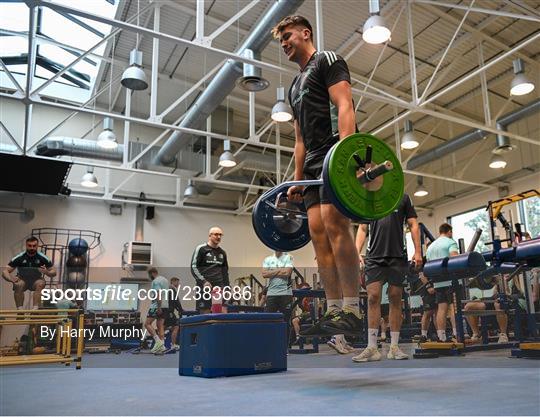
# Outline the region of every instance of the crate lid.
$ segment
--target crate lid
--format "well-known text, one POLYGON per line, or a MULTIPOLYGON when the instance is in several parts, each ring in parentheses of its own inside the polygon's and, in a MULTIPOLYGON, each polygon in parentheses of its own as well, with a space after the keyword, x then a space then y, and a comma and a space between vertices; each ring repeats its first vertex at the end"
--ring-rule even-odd
POLYGON ((180 324, 189 324, 209 322, 227 322, 236 321, 240 322, 251 321, 249 322, 258 321, 283 321, 283 313, 222 313, 220 314, 205 314, 187 317, 180 320, 180 324))

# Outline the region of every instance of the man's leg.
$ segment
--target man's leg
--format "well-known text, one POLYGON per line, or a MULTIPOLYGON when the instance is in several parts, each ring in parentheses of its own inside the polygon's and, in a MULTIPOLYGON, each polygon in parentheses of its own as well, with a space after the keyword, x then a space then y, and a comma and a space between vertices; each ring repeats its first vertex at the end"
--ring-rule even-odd
POLYGON ((499 302, 495 302, 494 305, 496 312, 496 319, 498 323, 500 332, 498 343, 508 343, 507 329, 508 323, 508 318, 507 313, 503 311, 499 302))
POLYGON ((370 274, 368 271, 367 280, 368 310, 367 314, 368 320, 368 345, 366 349, 358 355, 352 358, 354 362, 360 362, 377 361, 381 359, 381 355, 378 351, 377 346, 377 340, 379 325, 381 317, 381 297, 383 282, 375 279, 370 280, 370 274))
MULTIPOLYGON (((468 323, 472 330, 471 341, 477 341, 480 339, 479 326, 479 317, 471 315, 465 315, 466 319, 468 323)), ((478 301, 473 301, 468 303, 467 303, 463 309, 463 311, 481 311, 486 310, 486 304, 482 302, 478 301)))
POLYGON ((356 249, 351 230, 351 224, 350 220, 344 216, 331 204, 321 204, 322 219, 326 232, 327 238, 331 245, 334 261, 336 266, 339 283, 343 296, 344 303, 343 308, 348 309, 359 316, 359 281, 360 273, 358 253, 356 249))
POLYGON ((16 308, 18 309, 22 308, 22 307, 24 303, 24 293, 26 289, 26 284, 24 280, 20 279, 15 283, 13 285, 14 297, 16 308))
POLYGON ((329 205, 316 204, 307 210, 310 234, 314 248, 319 271, 324 288, 327 300, 342 300, 342 294, 338 277, 335 260, 332 251, 332 247, 323 222, 322 211, 322 207, 329 205))
POLYGON ((39 309, 41 305, 41 297, 42 291, 45 287, 46 284, 44 279, 40 279, 36 280, 33 286, 33 292, 34 290, 33 299, 33 309, 39 309))
POLYGON ((178 344, 178 339, 179 325, 173 325, 171 329, 171 343, 175 348, 178 344))
POLYGON ((309 328, 300 332, 301 336, 330 336, 336 333, 329 330, 323 329, 322 325, 340 313, 342 302, 342 296, 331 246, 322 221, 321 208, 321 204, 316 204, 309 207, 307 211, 310 234, 315 252, 319 273, 324 286, 325 293, 327 301, 327 310, 322 318, 309 328))
POLYGON ((439 341, 444 342, 446 341, 446 324, 448 309, 448 288, 436 288, 436 298, 437 308, 436 321, 435 321, 438 339, 439 341))
MULTIPOLYGON (((449 303, 448 313, 449 317, 452 327, 452 334, 455 339, 457 336, 457 331, 455 314, 455 310, 453 302, 450 305, 449 303)), ((453 294, 450 295, 453 297, 453 294)))
POLYGON ((156 332, 153 326, 153 322, 155 321, 155 318, 151 317, 147 317, 145 323, 145 327, 149 334, 155 339, 156 335, 156 332))
POLYGON ((402 321, 402 301, 403 287, 400 285, 394 285, 389 283, 388 291, 389 305, 389 319, 391 339, 391 343, 389 351, 387 355, 388 359, 395 359, 399 360, 408 359, 408 356, 400 350, 398 345, 400 332, 402 321))

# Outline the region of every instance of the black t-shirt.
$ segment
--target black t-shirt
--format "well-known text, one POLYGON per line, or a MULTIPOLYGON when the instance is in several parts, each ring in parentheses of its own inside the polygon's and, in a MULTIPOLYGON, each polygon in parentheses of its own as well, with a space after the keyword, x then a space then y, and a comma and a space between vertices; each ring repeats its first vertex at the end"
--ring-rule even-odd
POLYGON ((407 258, 406 247, 406 243, 404 237, 404 225, 407 220, 411 218, 417 218, 417 214, 410 198, 408 194, 404 194, 400 203, 394 212, 381 219, 369 222, 369 241, 367 249, 367 257, 375 259, 379 258, 407 258))
POLYGON ((293 110, 293 114, 298 123, 306 149, 305 166, 313 167, 318 164, 322 166, 322 162, 327 152, 338 139, 338 115, 337 108, 331 103, 328 88, 341 81, 346 81, 350 83, 350 76, 347 64, 342 57, 330 51, 316 51, 306 65, 294 79, 288 93, 289 101, 293 110))
POLYGON ((42 253, 38 251, 34 256, 30 256, 26 251, 24 251, 14 257, 8 264, 11 268, 17 268, 17 276, 23 279, 38 279, 42 277, 42 275, 38 268, 44 265, 47 269, 52 267, 54 265, 49 258, 42 253))
POLYGON ((221 287, 229 285, 228 266, 226 253, 221 247, 213 248, 206 243, 198 246, 193 253, 191 268, 193 276, 200 286, 204 280, 209 281, 212 285, 221 287))

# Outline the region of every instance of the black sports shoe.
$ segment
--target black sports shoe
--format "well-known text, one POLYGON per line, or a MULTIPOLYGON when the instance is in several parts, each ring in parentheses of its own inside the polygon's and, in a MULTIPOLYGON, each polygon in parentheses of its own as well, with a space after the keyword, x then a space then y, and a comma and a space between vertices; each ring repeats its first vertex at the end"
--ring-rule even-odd
POLYGON ((332 336, 336 333, 329 332, 323 329, 322 325, 340 315, 343 311, 335 310, 336 311, 329 312, 324 315, 312 326, 306 329, 300 331, 300 336, 307 337, 317 337, 328 336, 332 336))
POLYGON ((343 334, 346 336, 358 336, 362 334, 364 330, 364 326, 363 321, 354 314, 355 313, 342 311, 339 315, 335 316, 330 320, 323 322, 321 326, 323 331, 327 331, 327 334, 343 334))

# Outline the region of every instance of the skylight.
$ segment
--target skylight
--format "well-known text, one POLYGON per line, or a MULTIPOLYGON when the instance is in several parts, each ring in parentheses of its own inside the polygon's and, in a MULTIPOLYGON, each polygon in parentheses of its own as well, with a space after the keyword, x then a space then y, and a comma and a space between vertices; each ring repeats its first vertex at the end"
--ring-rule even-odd
MULTIPOLYGON (((57 11, 47 7, 41 7, 38 13, 36 40, 36 68, 33 81, 33 89, 42 84, 108 35, 113 28, 109 25, 57 11)), ((24 87, 26 80, 28 48, 29 10, 25 3, 0 2, 0 57, 20 85, 24 87)), ((91 96, 101 62, 100 56, 104 54, 106 42, 67 71, 39 94, 80 103, 87 101, 91 96)), ((84 11, 109 18, 115 18, 118 0, 97 0, 82 2, 75 2, 68 0, 55 0, 51 2, 77 8, 84 6, 84 11)), ((0 86, 4 88, 14 88, 13 84, 0 68, 0 86)))

